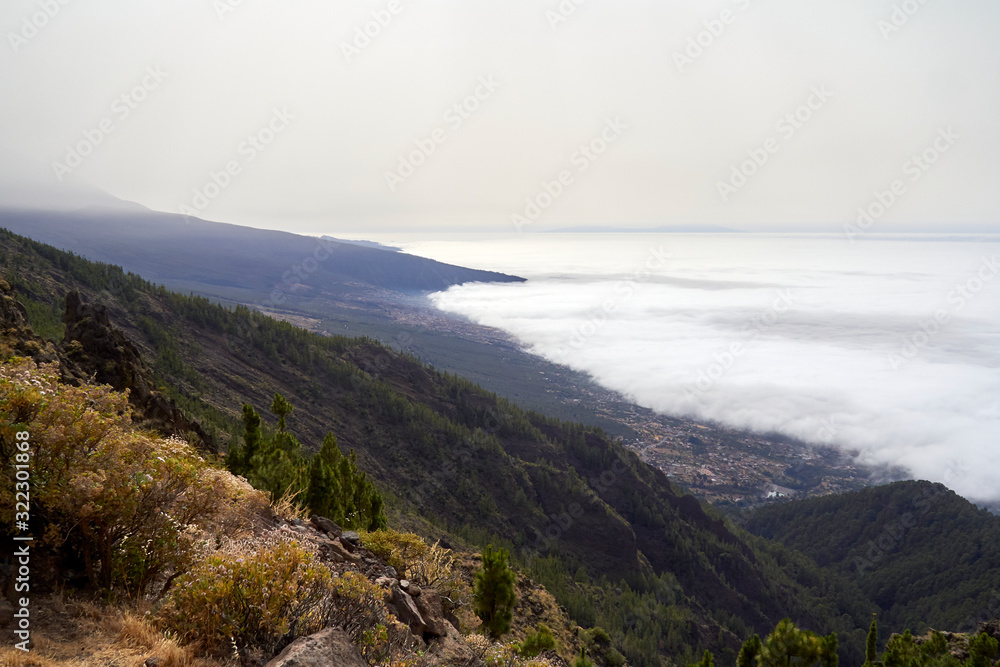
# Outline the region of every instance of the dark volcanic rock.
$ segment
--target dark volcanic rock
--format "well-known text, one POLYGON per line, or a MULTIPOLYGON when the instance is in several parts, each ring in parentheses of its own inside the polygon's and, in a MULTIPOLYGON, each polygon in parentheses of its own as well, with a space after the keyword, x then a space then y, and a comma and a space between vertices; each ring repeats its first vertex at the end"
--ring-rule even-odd
POLYGON ((311 523, 319 530, 324 532, 332 537, 340 537, 344 530, 337 524, 330 519, 313 514, 310 519, 311 523))
POLYGON ((140 351, 122 332, 110 323, 106 307, 100 304, 86 303, 77 291, 71 291, 66 298, 66 309, 63 319, 65 326, 64 339, 60 346, 61 356, 70 363, 61 364, 63 381, 73 384, 81 384, 92 380, 101 384, 107 384, 120 391, 129 390, 129 399, 135 410, 135 419, 158 431, 183 437, 194 432, 204 451, 216 452, 215 444, 198 423, 187 419, 173 401, 155 389, 153 374, 143 361, 140 351))

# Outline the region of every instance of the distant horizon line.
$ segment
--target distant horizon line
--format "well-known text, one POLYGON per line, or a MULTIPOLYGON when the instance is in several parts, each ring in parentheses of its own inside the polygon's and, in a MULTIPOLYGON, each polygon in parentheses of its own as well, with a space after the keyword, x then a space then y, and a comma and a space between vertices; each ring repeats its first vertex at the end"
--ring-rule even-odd
MULTIPOLYGON (((181 213, 152 209, 137 203, 120 200, 121 206, 102 204, 94 204, 73 208, 29 206, 0 202, 0 211, 31 211, 55 214, 87 214, 103 210, 118 215, 168 215, 199 220, 204 222, 278 231, 308 236, 329 236, 335 234, 357 234, 361 233, 380 234, 406 233, 463 234, 503 234, 501 229, 479 228, 427 227, 422 228, 386 227, 364 229, 336 229, 332 231, 312 232, 293 231, 272 226, 267 222, 230 222, 200 218, 192 218, 181 213)), ((547 229, 529 229, 509 233, 539 234, 582 233, 603 234, 607 233, 630 234, 654 233, 725 234, 798 234, 841 235, 842 231, 832 227, 824 229, 798 226, 744 229, 709 223, 688 223, 644 227, 625 224, 621 227, 605 224, 564 226, 547 229)), ((866 236, 929 234, 939 235, 943 234, 966 235, 978 234, 995 235, 1000 234, 1000 223, 984 223, 976 226, 965 223, 954 229, 941 226, 909 227, 866 232, 866 236)), ((309 226, 315 226, 317 221, 309 226)))

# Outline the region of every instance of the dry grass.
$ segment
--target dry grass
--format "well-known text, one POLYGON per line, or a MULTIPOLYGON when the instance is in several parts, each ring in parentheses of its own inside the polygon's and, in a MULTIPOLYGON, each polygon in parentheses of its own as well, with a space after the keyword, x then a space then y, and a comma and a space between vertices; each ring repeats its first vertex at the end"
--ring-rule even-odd
POLYGON ((42 599, 37 610, 33 610, 33 648, 27 654, 8 645, 0 648, 0 667, 141 667, 148 658, 155 656, 162 659, 161 667, 230 667, 227 663, 196 657, 196 647, 179 645, 174 638, 167 636, 149 621, 144 608, 102 607, 86 601, 68 602, 60 596, 42 599))
POLYGON ((299 506, 296 502, 297 497, 301 491, 291 492, 290 486, 280 498, 272 503, 272 508, 276 515, 286 521, 291 521, 296 519, 303 520, 308 519, 309 513, 309 509, 299 506))

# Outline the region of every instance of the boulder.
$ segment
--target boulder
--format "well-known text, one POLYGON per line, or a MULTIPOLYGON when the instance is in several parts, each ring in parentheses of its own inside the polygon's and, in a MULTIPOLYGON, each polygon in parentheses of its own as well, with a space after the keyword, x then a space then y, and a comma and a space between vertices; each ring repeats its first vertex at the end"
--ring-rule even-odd
POLYGON ((395 615, 400 622, 408 626, 413 635, 417 637, 423 637, 426 627, 425 621, 412 597, 397 586, 394 586, 391 590, 391 604, 395 611, 395 615))
POLYGON ((337 524, 330 519, 313 514, 310 518, 311 523, 319 530, 326 533, 332 537, 340 537, 344 530, 337 524))
POLYGON ((445 619, 439 594, 436 590, 428 588, 423 590, 421 595, 414 599, 414 603, 424 622, 424 630, 423 635, 425 639, 445 636, 451 624, 445 619))
POLYGON ((340 628, 329 628, 316 634, 297 639, 290 644, 276 657, 267 663, 266 667, 368 667, 366 663, 348 635, 340 628))
POLYGON ((352 549, 358 546, 360 542, 360 535, 355 531, 344 531, 340 536, 341 541, 345 543, 348 547, 352 549))
POLYGON ((321 559, 325 561, 337 563, 345 562, 358 563, 362 560, 360 555, 349 552, 341 542, 336 538, 332 540, 323 537, 313 540, 318 546, 320 551, 321 559))
POLYGON ((981 634, 984 633, 991 637, 1000 641, 1000 620, 992 620, 994 621, 981 622, 978 627, 977 634, 981 634))
POLYGON ((426 663, 427 667, 453 667, 457 665, 469 665, 476 656, 476 651, 466 643, 459 632, 448 623, 446 630, 446 634, 430 643, 426 663))

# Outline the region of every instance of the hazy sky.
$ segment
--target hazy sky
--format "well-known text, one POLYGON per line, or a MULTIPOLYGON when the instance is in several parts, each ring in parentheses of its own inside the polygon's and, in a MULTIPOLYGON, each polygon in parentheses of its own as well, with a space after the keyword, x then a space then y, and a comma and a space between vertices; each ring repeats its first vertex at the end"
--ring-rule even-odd
POLYGON ((179 212, 183 206, 205 218, 306 232, 443 229, 525 231, 580 224, 665 225, 712 223, 747 229, 802 228, 836 232, 858 218, 858 207, 871 209, 870 229, 881 231, 921 228, 1000 229, 1000 79, 999 4, 993 0, 643 0, 363 1, 271 0, 3 0, 0 17, 5 42, 0 49, 0 202, 53 204, 90 186, 158 210, 179 212))

